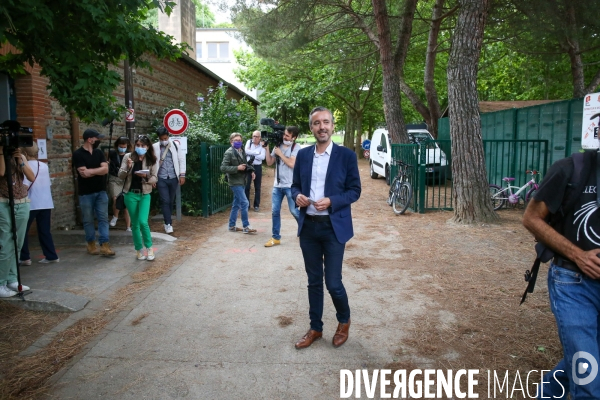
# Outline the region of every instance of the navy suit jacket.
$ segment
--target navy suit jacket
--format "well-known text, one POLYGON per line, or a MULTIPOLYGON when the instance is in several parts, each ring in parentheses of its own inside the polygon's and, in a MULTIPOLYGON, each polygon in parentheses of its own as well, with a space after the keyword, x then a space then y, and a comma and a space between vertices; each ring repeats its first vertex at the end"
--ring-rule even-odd
MULTIPOLYGON (((328 210, 337 241, 343 244, 353 237, 353 230, 351 210, 351 204, 359 199, 361 192, 361 185, 356 154, 347 148, 339 146, 334 143, 332 148, 325 181, 324 195, 331 200, 331 205, 328 210)), ((310 197, 312 170, 315 149, 315 145, 301 149, 298 153, 293 171, 292 196, 294 201, 299 193, 310 197)), ((298 224, 298 236, 302 229, 307 207, 301 207, 298 224)))

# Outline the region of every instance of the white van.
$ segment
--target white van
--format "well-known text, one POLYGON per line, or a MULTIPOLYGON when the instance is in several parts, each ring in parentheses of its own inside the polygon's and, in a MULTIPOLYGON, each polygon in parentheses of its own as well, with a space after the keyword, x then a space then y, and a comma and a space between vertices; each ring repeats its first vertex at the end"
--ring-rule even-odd
MULTIPOLYGON (((374 131, 371 141, 370 148, 370 174, 371 178, 375 179, 379 176, 384 176, 389 186, 392 177, 390 175, 392 157, 391 152, 391 143, 387 129, 381 128, 374 131)), ((447 160, 446 155, 435 142, 427 148, 426 162, 425 169, 427 181, 436 181, 443 182, 446 178, 446 170, 447 160)), ((425 129, 407 129, 410 143, 418 144, 425 141, 434 140, 431 134, 425 129)))

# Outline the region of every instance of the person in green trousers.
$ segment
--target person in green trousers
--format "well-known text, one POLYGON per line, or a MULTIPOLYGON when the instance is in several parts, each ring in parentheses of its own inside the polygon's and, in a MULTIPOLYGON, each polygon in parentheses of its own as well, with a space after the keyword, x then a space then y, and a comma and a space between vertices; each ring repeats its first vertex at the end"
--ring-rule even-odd
POLYGON ((126 154, 123 158, 119 172, 119 178, 124 179, 124 194, 125 205, 130 214, 133 240, 137 259, 153 261, 155 257, 152 245, 151 233, 148 222, 153 184, 157 183, 158 165, 152 144, 147 136, 139 135, 135 142, 134 152, 126 154), (146 253, 143 252, 146 247, 146 253))
MULTIPOLYGON (((0 146, 0 298, 12 297, 18 293, 17 270, 17 260, 15 254, 15 246, 12 229, 12 211, 10 207, 6 163, 6 158, 10 161, 14 206, 17 254, 20 252, 25 237, 30 208, 29 200, 27 194, 27 187, 23 182, 25 177, 31 182, 35 182, 35 176, 26 159, 19 149, 11 149, 0 146), (12 153, 12 157, 8 153, 12 153)), ((28 286, 22 285, 22 290, 29 290, 28 286)))

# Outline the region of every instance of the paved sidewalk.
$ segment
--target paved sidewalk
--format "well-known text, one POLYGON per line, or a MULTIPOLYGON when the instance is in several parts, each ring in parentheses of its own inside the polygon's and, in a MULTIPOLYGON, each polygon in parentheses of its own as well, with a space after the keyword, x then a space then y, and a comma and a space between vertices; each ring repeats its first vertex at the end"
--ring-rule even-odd
MULTIPOLYGON (((401 270, 394 276, 403 278, 392 282, 384 270, 344 266, 344 279, 352 310, 352 323, 349 341, 340 348, 332 348, 331 339, 337 325, 334 309, 327 292, 325 296, 324 337, 305 350, 297 351, 293 345, 309 328, 306 276, 296 233, 296 223, 286 210, 282 210, 282 245, 271 248, 262 246, 270 237, 271 222, 270 211, 251 214, 251 223, 259 232, 255 235, 228 232, 225 224, 190 257, 137 297, 130 312, 122 314, 64 370, 55 376, 52 395, 62 399, 101 397, 128 399, 150 398, 163 399, 183 397, 197 399, 266 398, 312 399, 340 397, 340 369, 380 368, 397 360, 396 350, 404 334, 403 326, 417 314, 423 312, 427 299, 416 291, 407 297, 406 292, 413 284, 413 279, 401 270)), ((346 260, 375 260, 398 255, 375 254, 369 249, 397 243, 398 236, 373 234, 371 227, 355 224, 356 236, 346 250, 346 260)))

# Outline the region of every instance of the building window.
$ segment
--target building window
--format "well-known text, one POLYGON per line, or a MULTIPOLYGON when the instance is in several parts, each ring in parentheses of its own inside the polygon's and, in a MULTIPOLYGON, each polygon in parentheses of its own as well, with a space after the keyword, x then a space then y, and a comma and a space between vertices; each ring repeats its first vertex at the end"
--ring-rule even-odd
POLYGON ((207 59, 210 61, 229 61, 229 42, 207 42, 207 59))
POLYGON ((196 45, 196 57, 198 61, 202 58, 202 42, 197 42, 196 45))

